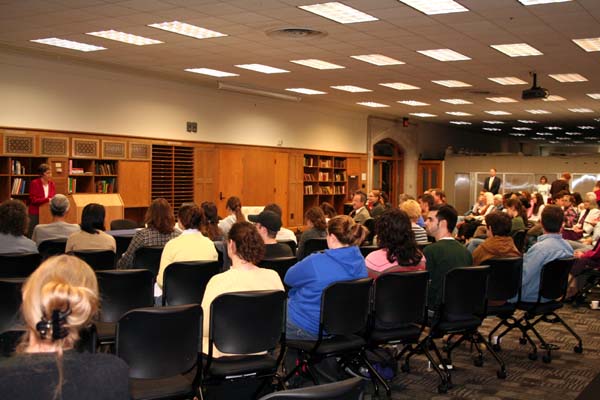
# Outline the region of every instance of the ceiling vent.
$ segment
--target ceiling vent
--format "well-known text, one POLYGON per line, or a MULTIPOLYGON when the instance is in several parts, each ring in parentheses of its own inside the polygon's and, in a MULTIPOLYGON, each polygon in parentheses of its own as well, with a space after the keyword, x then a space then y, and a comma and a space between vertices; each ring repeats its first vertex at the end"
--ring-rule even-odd
POLYGON ((283 28, 273 29, 266 32, 266 35, 270 37, 281 39, 301 40, 304 39, 314 39, 323 37, 328 36, 326 32, 316 30, 308 28, 290 27, 288 28, 283 28))

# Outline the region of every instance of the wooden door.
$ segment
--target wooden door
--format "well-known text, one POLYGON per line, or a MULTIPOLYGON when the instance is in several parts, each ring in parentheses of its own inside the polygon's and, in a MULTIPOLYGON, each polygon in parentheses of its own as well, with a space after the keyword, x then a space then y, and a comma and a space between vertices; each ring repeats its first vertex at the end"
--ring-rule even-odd
POLYGON ((443 189, 443 160, 420 160, 418 166, 417 189, 417 195, 421 194, 426 190, 433 188, 439 188, 443 189))
POLYGON ((237 149, 219 149, 218 175, 219 179, 218 185, 217 196, 215 200, 221 217, 227 216, 226 205, 227 198, 234 196, 240 197, 245 205, 242 191, 243 185, 243 175, 244 167, 243 163, 244 155, 244 151, 237 149))

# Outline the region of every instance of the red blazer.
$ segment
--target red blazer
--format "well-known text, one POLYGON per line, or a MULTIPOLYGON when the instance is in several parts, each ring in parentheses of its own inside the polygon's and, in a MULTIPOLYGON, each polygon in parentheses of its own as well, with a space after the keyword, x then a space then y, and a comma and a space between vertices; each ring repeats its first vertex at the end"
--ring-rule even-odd
POLYGON ((32 180, 29 192, 30 199, 29 210, 29 215, 39 215, 39 206, 49 201, 56 193, 55 184, 53 181, 49 181, 48 188, 48 197, 45 197, 43 185, 41 178, 37 178, 32 180))

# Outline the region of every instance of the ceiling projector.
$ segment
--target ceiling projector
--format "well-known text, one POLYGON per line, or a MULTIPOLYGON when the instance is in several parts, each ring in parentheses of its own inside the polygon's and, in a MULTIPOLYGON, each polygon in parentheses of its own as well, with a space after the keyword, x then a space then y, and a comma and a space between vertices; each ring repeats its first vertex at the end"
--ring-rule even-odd
POLYGON ((537 86, 537 74, 533 72, 533 86, 529 89, 523 90, 522 95, 522 100, 540 99, 547 98, 549 94, 548 90, 544 88, 537 86))

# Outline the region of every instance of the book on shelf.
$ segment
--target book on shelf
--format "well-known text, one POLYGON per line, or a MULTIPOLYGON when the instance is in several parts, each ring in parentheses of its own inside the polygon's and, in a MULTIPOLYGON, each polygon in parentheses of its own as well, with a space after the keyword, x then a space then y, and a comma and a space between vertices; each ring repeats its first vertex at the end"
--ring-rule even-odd
POLYGON ((311 185, 305 185, 304 188, 304 194, 306 195, 310 195, 314 194, 313 191, 313 186, 311 185))
POLYGON ((105 179, 107 180, 102 180, 96 181, 96 193, 113 193, 114 191, 114 179, 105 179))
POLYGON ((305 157, 304 160, 304 166, 307 167, 315 167, 316 165, 316 161, 314 157, 305 157))
POLYGON ((68 178, 68 193, 76 193, 76 187, 77 179, 75 178, 68 178))
POLYGON ((331 160, 320 160, 319 166, 322 168, 331 168, 332 163, 331 160))
POLYGON ((330 180, 330 176, 329 172, 319 172, 319 181, 328 181, 330 180))
POLYGON ((320 186, 319 188, 320 194, 324 194, 329 195, 327 194, 332 194, 332 188, 328 186, 320 186))
POLYGON ((20 178, 15 178, 11 189, 11 194, 25 194, 25 191, 27 182, 24 180, 20 178))
POLYGON ((14 175, 22 175, 26 173, 26 170, 25 165, 24 165, 18 160, 12 160, 12 164, 11 168, 13 176, 14 175))
POLYGON ((115 167, 114 163, 110 163, 104 162, 106 163, 98 163, 96 166, 96 174, 101 175, 114 175, 116 174, 115 167))

